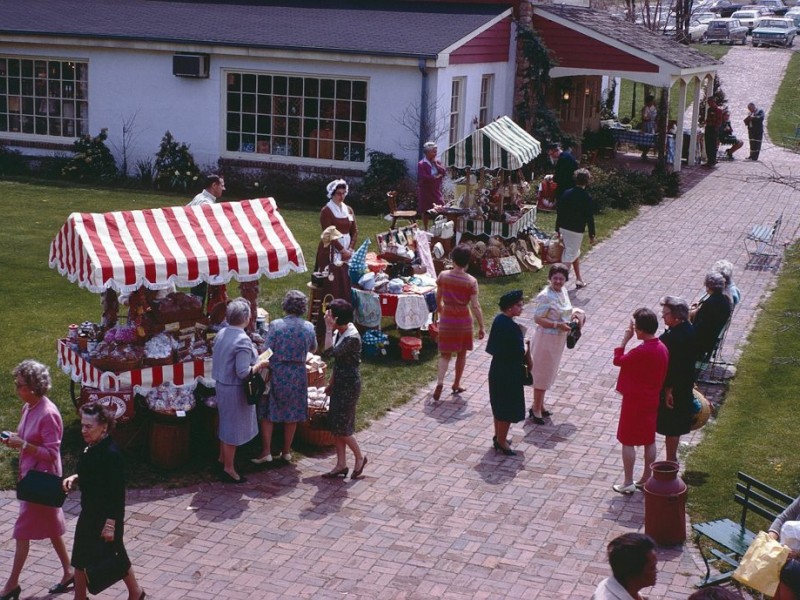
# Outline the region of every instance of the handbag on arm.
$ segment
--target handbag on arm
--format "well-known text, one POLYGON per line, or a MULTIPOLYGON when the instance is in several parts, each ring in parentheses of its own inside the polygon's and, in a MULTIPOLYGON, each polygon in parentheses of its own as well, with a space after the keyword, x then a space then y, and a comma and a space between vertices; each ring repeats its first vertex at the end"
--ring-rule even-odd
POLYGON ((62 507, 68 495, 63 491, 62 480, 60 476, 42 471, 37 470, 34 468, 27 472, 25 476, 17 483, 16 495, 18 500, 39 504, 52 507, 62 507))

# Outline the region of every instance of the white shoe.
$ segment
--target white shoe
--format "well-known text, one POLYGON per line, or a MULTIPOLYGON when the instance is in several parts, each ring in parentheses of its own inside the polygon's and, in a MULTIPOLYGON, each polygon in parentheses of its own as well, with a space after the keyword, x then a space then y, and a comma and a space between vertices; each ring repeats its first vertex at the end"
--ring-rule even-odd
POLYGON ((267 463, 272 462, 273 458, 271 454, 268 454, 263 457, 259 458, 252 458, 251 461, 254 464, 259 465, 267 463))
POLYGON ((283 453, 281 457, 284 461, 289 462, 290 462, 292 458, 292 454, 290 453, 283 453))
POLYGON ((617 493, 629 495, 634 493, 637 489, 635 483, 631 483, 630 485, 616 484, 612 485, 612 489, 617 493))

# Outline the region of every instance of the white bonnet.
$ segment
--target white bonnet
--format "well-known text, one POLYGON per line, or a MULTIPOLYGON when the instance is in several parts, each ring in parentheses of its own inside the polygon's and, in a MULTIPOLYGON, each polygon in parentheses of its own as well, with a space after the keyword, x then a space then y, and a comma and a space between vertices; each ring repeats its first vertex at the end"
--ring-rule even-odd
POLYGON ((345 195, 349 194, 349 187, 345 180, 341 179, 337 179, 332 181, 328 184, 326 188, 327 192, 327 198, 332 199, 334 193, 337 187, 343 185, 345 188, 345 195))

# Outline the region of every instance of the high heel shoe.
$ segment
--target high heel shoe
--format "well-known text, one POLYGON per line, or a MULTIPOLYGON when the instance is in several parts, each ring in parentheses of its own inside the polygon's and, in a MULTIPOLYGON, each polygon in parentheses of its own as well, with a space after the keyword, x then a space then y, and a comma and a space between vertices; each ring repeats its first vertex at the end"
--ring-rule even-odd
MULTIPOLYGON (((502 448, 501 447, 497 441, 497 437, 493 436, 492 440, 494 449, 498 450, 502 448)), ((512 442, 509 438, 508 440, 507 438, 506 443, 507 446, 511 446, 512 442)))
POLYGON ((351 480, 354 479, 358 479, 361 475, 364 469, 367 464, 368 460, 366 454, 363 458, 360 468, 354 470, 351 476, 351 480))
POLYGON ((21 588, 19 584, 12 590, 4 595, 0 596, 0 600, 18 600, 21 593, 21 588))
POLYGON ((338 476, 346 477, 349 471, 349 467, 344 467, 344 468, 336 470, 326 473, 321 476, 324 478, 328 478, 330 479, 340 477, 338 476))
POLYGON ((464 393, 462 392, 468 391, 464 388, 460 386, 455 386, 451 388, 454 395, 464 393))
POLYGON ((536 424, 541 425, 545 424, 544 414, 544 410, 543 413, 543 417, 537 417, 534 413, 533 409, 529 409, 528 414, 530 419, 536 424))
POLYGON ((435 388, 435 389, 432 395, 433 399, 433 400, 437 401, 440 399, 442 392, 443 388, 443 384, 438 384, 435 388))
POLYGON ((500 446, 495 440, 494 445, 494 449, 503 453, 504 455, 509 456, 515 456, 518 454, 510 448, 508 447, 504 447, 500 446))
POLYGON ((74 576, 67 581, 63 583, 60 582, 52 586, 48 589, 48 593, 53 594, 61 594, 67 592, 74 583, 74 576))

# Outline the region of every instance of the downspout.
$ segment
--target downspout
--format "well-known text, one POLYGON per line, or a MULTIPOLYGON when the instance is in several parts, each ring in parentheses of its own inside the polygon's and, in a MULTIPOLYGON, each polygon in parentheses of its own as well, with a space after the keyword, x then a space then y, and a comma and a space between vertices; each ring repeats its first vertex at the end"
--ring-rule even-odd
POLYGON ((421 86, 419 130, 418 155, 418 160, 421 160, 423 156, 423 145, 427 140, 425 138, 427 134, 427 128, 429 116, 428 113, 428 74, 426 68, 426 59, 420 58, 418 62, 418 67, 421 74, 421 86))

